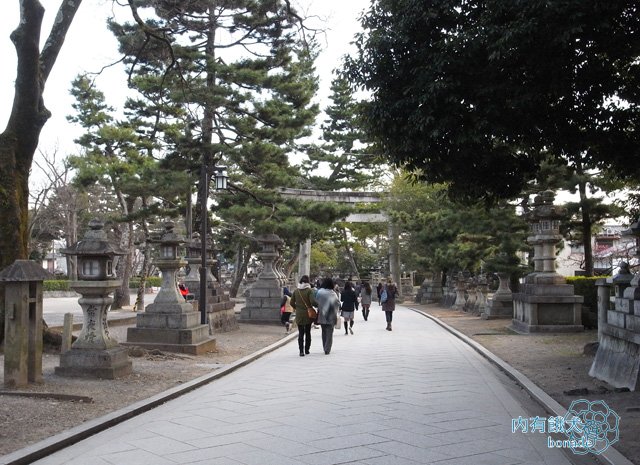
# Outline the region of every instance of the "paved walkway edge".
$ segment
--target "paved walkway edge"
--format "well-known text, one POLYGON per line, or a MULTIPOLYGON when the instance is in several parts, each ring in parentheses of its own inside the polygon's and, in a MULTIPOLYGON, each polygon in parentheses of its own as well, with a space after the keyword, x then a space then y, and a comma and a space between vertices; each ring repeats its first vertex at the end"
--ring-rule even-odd
MULTIPOLYGON (((416 309, 406 305, 409 309, 424 316, 433 321, 470 346, 521 386, 540 404, 550 413, 556 416, 565 416, 567 412, 565 408, 519 371, 475 341, 439 319, 422 310, 416 309)), ((606 451, 596 457, 603 462, 607 465, 635 465, 613 447, 609 447, 606 451)))
POLYGON ((68 430, 6 455, 0 457, 0 465, 21 465, 31 463, 127 420, 145 412, 229 374, 267 354, 285 345, 298 337, 297 331, 258 351, 244 357, 214 372, 207 374, 143 400, 95 419, 86 422, 68 430))

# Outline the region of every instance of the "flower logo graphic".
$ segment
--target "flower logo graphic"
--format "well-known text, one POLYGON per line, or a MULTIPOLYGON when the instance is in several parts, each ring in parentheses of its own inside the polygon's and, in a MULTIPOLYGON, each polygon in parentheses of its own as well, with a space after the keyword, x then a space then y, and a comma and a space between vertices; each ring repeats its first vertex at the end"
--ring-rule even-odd
POLYGON ((587 453, 600 454, 619 440, 619 422, 620 418, 616 412, 610 408, 603 400, 595 401, 580 399, 572 402, 564 418, 565 422, 565 435, 577 445, 570 447, 574 453, 580 455, 586 455, 587 453))

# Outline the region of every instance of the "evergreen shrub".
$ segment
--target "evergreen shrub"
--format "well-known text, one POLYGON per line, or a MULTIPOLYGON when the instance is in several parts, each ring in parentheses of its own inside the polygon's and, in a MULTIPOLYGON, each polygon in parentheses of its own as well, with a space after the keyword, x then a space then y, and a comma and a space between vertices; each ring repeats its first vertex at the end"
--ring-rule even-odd
POLYGON ((584 297, 584 301, 583 305, 591 308, 592 310, 597 311, 597 293, 596 280, 603 278, 603 276, 588 277, 582 276, 576 276, 572 277, 566 277, 567 284, 572 284, 574 287, 574 291, 576 295, 581 295, 584 297))
POLYGON ((54 280, 43 280, 43 292, 54 291, 70 291, 69 284, 69 279, 58 279, 54 280))
MULTIPOLYGON (((145 287, 149 288, 150 287, 161 287, 162 278, 154 276, 155 277, 148 277, 146 280, 145 287)), ((140 278, 135 277, 130 279, 129 284, 129 289, 138 289, 140 282, 140 278)))

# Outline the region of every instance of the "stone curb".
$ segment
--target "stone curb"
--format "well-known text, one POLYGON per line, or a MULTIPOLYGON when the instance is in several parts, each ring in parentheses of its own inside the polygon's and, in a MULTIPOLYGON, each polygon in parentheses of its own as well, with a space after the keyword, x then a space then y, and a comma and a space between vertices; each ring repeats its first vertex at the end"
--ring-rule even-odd
MULTIPOLYGON (((548 412, 556 416, 565 416, 567 412, 565 408, 519 371, 475 341, 439 319, 422 310, 406 306, 406 308, 422 315, 433 321, 452 334, 467 344, 502 371, 522 387, 548 412)), ((635 465, 613 447, 609 447, 606 451, 596 456, 607 465, 635 465)))
POLYGON ((244 357, 210 374, 207 374, 176 387, 169 389, 147 399, 142 400, 128 406, 82 424, 63 432, 11 453, 0 457, 0 465, 19 465, 28 464, 40 459, 127 420, 143 413, 225 376, 275 350, 298 338, 297 332, 291 334, 260 350, 244 357))

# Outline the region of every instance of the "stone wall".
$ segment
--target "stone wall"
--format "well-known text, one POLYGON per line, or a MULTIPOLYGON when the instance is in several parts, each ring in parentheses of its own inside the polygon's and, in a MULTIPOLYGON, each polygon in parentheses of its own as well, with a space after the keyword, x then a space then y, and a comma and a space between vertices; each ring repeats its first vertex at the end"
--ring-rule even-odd
POLYGON ((603 380, 616 387, 625 387, 635 391, 640 387, 640 300, 639 275, 634 276, 625 272, 611 278, 598 280, 598 324, 599 344, 597 353, 589 373, 593 377, 603 380), (612 292, 615 298, 612 306, 610 297, 612 292))

